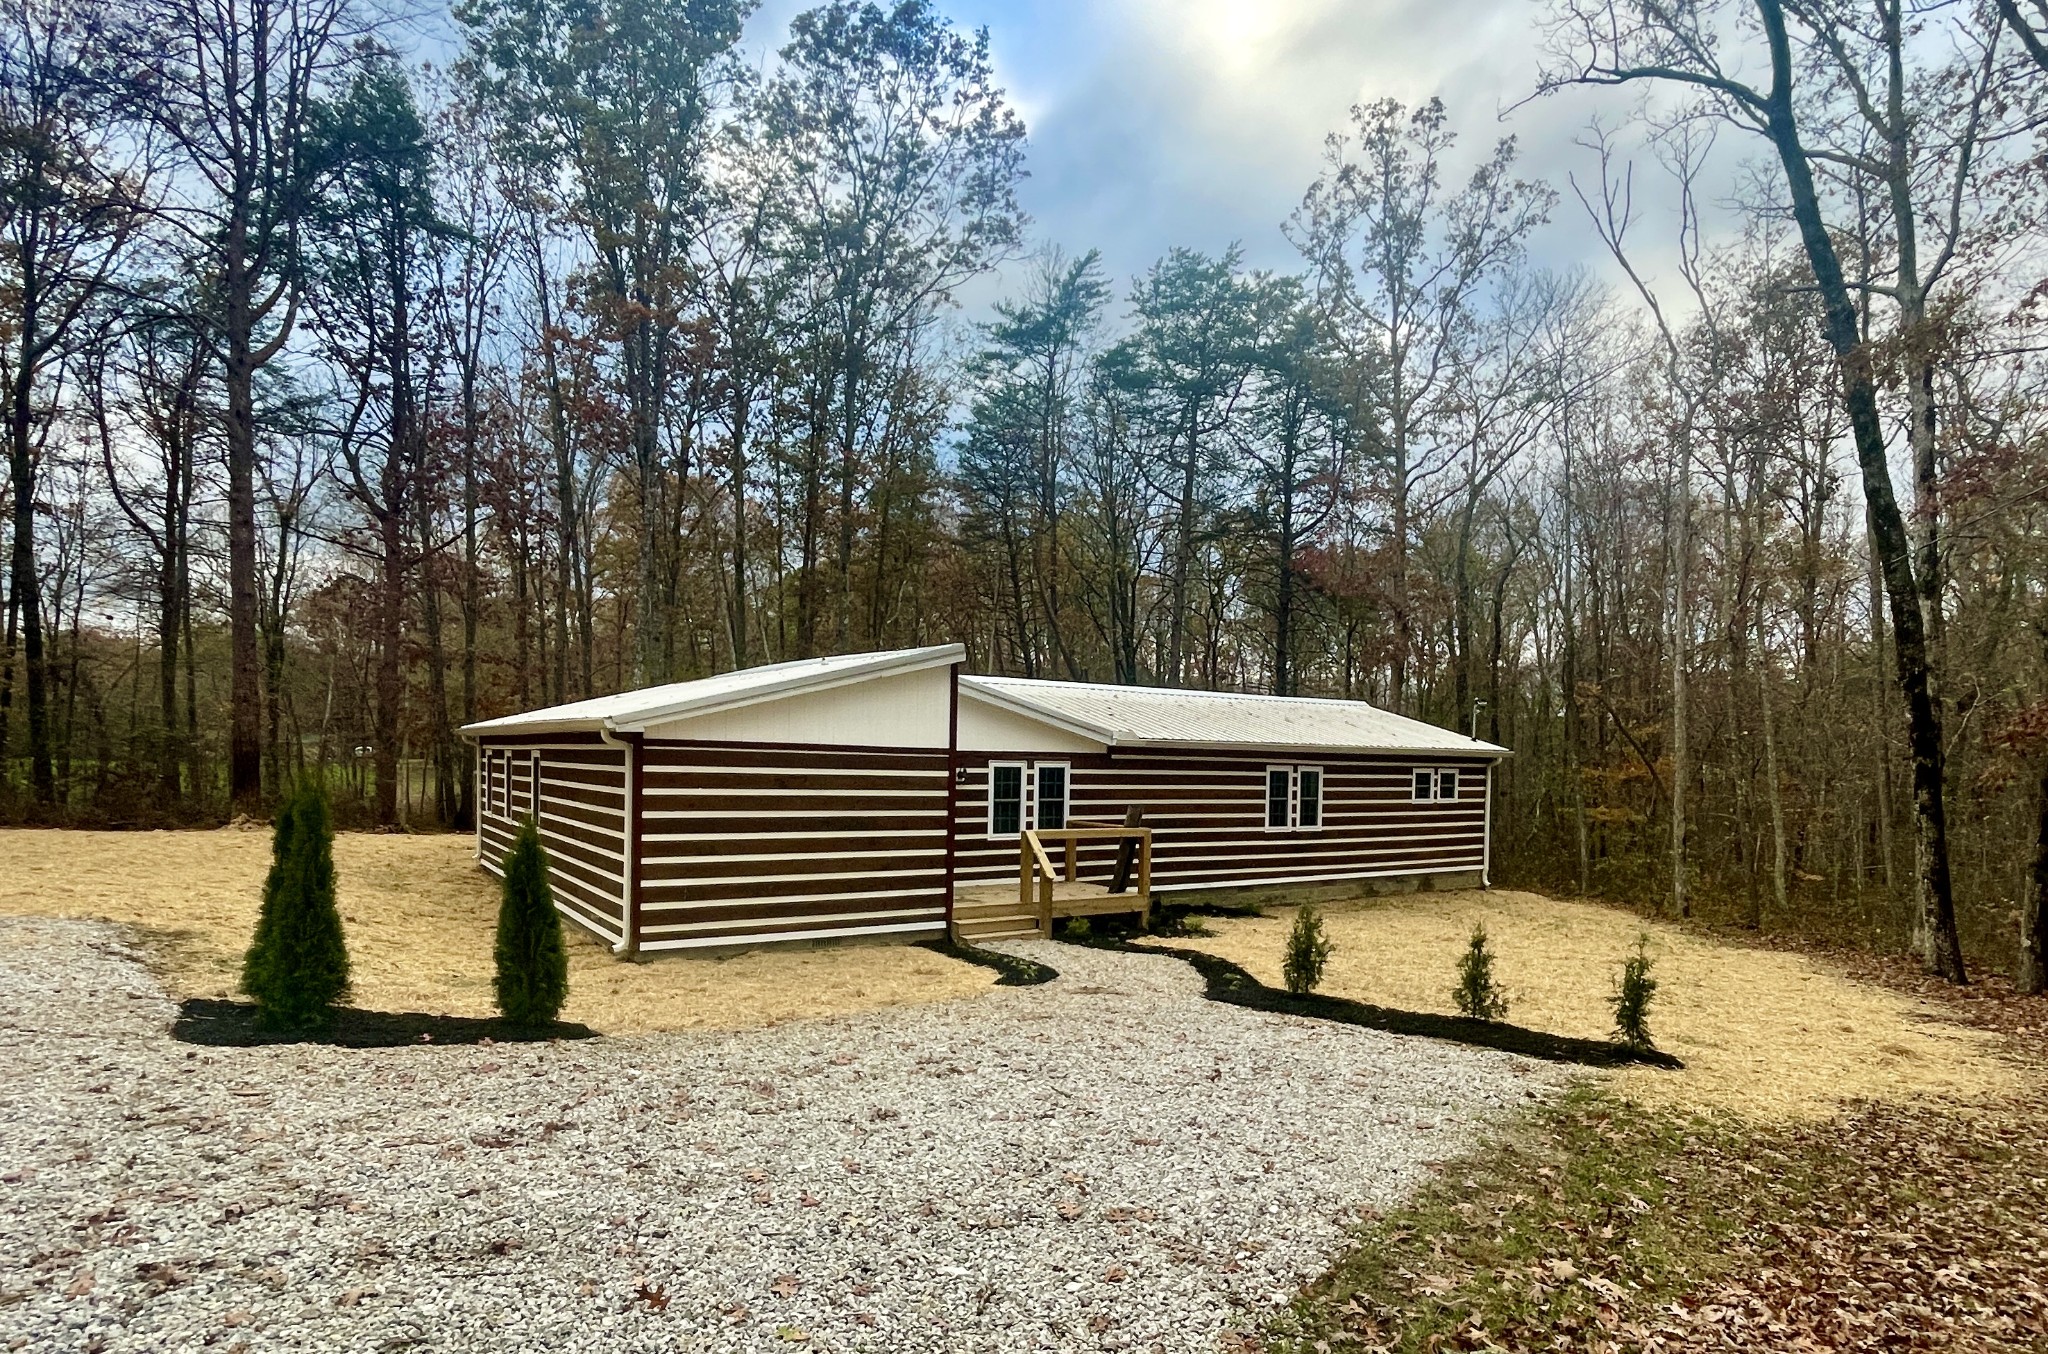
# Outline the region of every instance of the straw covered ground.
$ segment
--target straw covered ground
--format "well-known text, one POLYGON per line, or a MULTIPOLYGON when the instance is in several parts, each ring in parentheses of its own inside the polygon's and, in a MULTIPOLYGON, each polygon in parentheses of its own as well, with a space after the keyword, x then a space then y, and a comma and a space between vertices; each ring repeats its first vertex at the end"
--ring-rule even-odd
MULTIPOLYGON (((1686 1060, 1682 1073, 1643 1068, 1619 1072, 1618 1092, 1649 1105, 1707 1112, 1731 1111, 1775 1121, 1822 1121, 1853 1101, 1982 1103, 2019 1092, 2023 1072, 1999 1054, 1996 1034, 1952 1023, 1931 1005, 1839 974, 1806 956, 1724 944, 1606 907, 1501 890, 1413 894, 1330 905, 1323 912, 1334 950, 1320 992, 1389 1006, 1449 1014, 1458 961, 1475 923, 1485 923, 1514 1023, 1561 1034, 1599 1038, 1612 1032, 1609 998, 1624 957, 1645 933, 1660 985, 1650 1021, 1658 1046, 1686 1060)), ((1214 935, 1169 942, 1220 954, 1277 987, 1293 909, 1274 909, 1262 917, 1202 919, 1214 935)))
MULTIPOLYGON (((128 925, 146 937, 167 986, 179 997, 233 997, 271 851, 268 829, 232 827, 213 831, 99 832, 26 829, 0 831, 0 914, 102 919, 128 925)), ((977 995, 992 986, 993 972, 916 947, 773 949, 722 959, 665 957, 646 963, 622 963, 580 929, 569 925, 570 996, 562 1018, 611 1034, 765 1026, 792 1019, 977 995)), ((464 836, 343 833, 334 842, 339 901, 353 962, 353 1004, 364 1009, 479 1017, 492 1016, 492 949, 497 901, 496 881, 474 866, 472 840, 464 836)))

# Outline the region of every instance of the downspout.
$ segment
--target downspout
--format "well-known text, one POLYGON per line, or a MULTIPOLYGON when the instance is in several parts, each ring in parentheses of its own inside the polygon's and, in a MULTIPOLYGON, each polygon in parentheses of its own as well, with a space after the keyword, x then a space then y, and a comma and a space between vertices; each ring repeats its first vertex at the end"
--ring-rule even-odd
POLYGON ((1494 788, 1494 771, 1497 764, 1497 759, 1487 763, 1486 772, 1483 839, 1482 888, 1491 889, 1491 846, 1494 788))
POLYGON ((483 786, 485 763, 481 741, 473 735, 464 732, 463 737, 474 745, 472 794, 474 809, 473 813, 474 857, 476 863, 481 866, 483 859, 483 823, 484 809, 483 786))
POLYGON ((959 680, 962 664, 955 663, 949 669, 949 725, 947 751, 947 815, 945 857, 946 933, 949 940, 953 935, 956 889, 958 810, 958 790, 961 774, 959 751, 959 680))
POLYGON ((600 723, 598 730, 601 743, 622 751, 623 782, 621 936, 612 948, 615 956, 626 957, 636 952, 638 923, 638 867, 640 851, 640 825, 639 802, 640 756, 639 735, 620 738, 608 720, 600 723))

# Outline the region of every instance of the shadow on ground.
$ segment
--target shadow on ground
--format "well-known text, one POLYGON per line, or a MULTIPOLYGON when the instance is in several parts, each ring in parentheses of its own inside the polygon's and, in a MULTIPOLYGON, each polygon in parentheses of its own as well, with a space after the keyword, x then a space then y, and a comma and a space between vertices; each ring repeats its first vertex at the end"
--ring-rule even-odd
POLYGON ((254 1004, 206 998, 184 999, 170 1032, 175 1039, 192 1044, 221 1047, 250 1047, 281 1044, 321 1044, 349 1048, 377 1048, 426 1045, 467 1045, 593 1038, 598 1034, 583 1024, 559 1022, 539 1027, 518 1026, 500 1019, 470 1018, 412 1012, 381 1012, 339 1007, 326 1025, 314 1030, 278 1030, 261 1025, 254 1004))

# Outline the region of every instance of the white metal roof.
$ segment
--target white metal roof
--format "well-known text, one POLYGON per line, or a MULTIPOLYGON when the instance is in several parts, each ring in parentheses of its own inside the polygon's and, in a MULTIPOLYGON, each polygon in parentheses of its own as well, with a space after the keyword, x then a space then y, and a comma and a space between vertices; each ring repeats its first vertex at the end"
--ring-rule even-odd
POLYGON ((961 693, 1039 719, 1111 746, 1229 747, 1501 757, 1509 750, 1354 700, 1290 697, 1010 678, 962 676, 961 693))
POLYGON ((913 649, 796 660, 739 670, 697 680, 669 684, 554 706, 463 726, 466 735, 602 730, 634 732, 653 725, 856 681, 963 662, 964 646, 952 644, 913 649))

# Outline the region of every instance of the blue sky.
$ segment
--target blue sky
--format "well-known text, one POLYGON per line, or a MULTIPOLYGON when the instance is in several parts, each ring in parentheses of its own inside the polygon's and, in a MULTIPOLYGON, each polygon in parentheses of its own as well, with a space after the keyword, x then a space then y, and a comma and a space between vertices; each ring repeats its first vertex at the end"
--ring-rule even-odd
MULTIPOLYGON (((1030 129, 1029 178, 1022 193, 1037 242, 1058 244, 1072 253, 1098 247, 1119 287, 1175 244, 1214 252, 1241 240, 1250 265, 1290 270, 1300 262, 1279 228, 1318 173, 1324 135, 1342 126, 1352 103, 1385 96, 1413 103, 1439 94, 1448 105, 1464 151, 1476 158, 1501 134, 1519 136, 1526 172, 1562 183, 1566 168, 1587 169, 1591 159, 1571 144, 1593 112, 1622 121, 1631 95, 1593 90, 1502 113, 1529 93, 1537 75, 1538 0, 1046 0, 939 0, 941 8, 963 27, 987 26, 1002 79, 1030 129)), ((1535 253, 1554 267, 1602 260, 1568 193, 1535 253)), ((805 0, 770 0, 750 24, 745 45, 758 55, 776 47, 805 0)), ((1669 225, 1646 219, 1644 245, 1669 225)))

